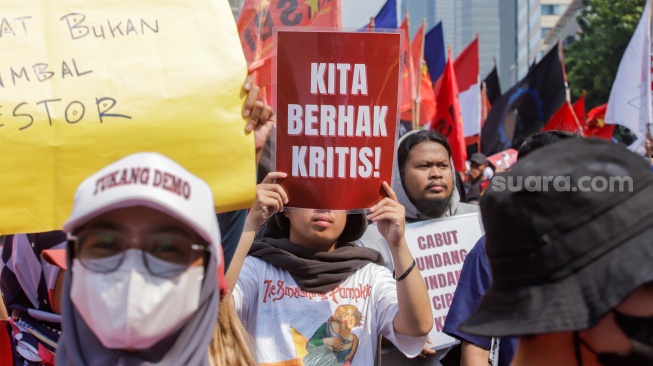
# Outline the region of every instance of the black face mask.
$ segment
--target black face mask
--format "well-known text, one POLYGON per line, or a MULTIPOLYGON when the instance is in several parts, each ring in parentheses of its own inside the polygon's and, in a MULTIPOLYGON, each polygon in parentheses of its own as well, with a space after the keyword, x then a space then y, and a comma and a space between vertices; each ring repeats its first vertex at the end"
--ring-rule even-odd
POLYGON ((613 311, 615 315, 615 321, 618 326, 629 339, 632 345, 632 350, 627 354, 621 354, 610 352, 597 353, 592 347, 579 337, 577 332, 574 333, 574 339, 576 350, 576 356, 578 365, 582 365, 582 360, 580 354, 580 349, 579 344, 583 345, 591 352, 595 354, 600 364, 607 366, 627 366, 631 365, 636 366, 653 366, 653 317, 637 317, 628 315, 613 311))

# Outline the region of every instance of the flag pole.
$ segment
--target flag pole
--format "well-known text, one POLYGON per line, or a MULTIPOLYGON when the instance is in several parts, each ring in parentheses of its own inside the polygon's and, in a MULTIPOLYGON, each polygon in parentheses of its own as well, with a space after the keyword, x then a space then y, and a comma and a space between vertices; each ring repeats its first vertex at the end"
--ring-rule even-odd
POLYGON ((483 81, 481 87, 481 127, 479 130, 479 132, 477 144, 477 148, 478 152, 481 152, 481 139, 483 120, 487 119, 487 115, 488 113, 486 100, 488 99, 487 94, 487 86, 485 81, 483 81))
MULTIPOLYGON (((653 2, 647 0, 647 4, 649 5, 649 17, 648 21, 649 41, 649 50, 652 47, 651 43, 651 39, 653 39, 653 2)), ((653 140, 653 138, 651 135, 651 129, 653 125, 653 121, 649 119, 646 130, 647 130, 647 140, 653 140)), ((650 163, 653 164, 653 155, 647 150, 647 157, 650 163)), ((651 89, 648 94, 649 96, 653 94, 653 84, 650 84, 651 89)), ((653 65, 650 67, 652 68, 651 73, 653 79, 653 65)), ((649 99, 649 103, 651 102, 649 99)), ((646 148, 646 142, 645 145, 646 148)))
POLYGON ((561 61, 562 69, 563 73, 564 83, 566 95, 566 101, 571 104, 571 93, 568 82, 567 77, 566 70, 564 62, 564 55, 562 45, 560 39, 558 38, 557 46, 558 46, 559 57, 561 61))
MULTIPOLYGON (((649 161, 649 164, 653 165, 653 151, 649 148, 649 144, 650 143, 645 143, 646 153, 647 160, 649 161)), ((652 135, 651 134, 651 123, 647 123, 646 136, 646 138, 647 142, 652 141, 653 139, 652 135)))
POLYGON ((422 32, 421 47, 419 55, 419 68, 418 66, 419 78, 416 87, 416 125, 418 129, 420 125, 420 121, 421 113, 420 115, 421 93, 421 85, 423 74, 423 61, 422 63, 424 52, 424 47, 426 31, 427 19, 423 17, 422 28, 422 32))
POLYGON ((407 57, 406 63, 408 71, 409 87, 408 94, 409 92, 409 98, 411 101, 411 125, 413 130, 415 130, 416 123, 415 122, 415 106, 414 101, 412 98, 412 94, 414 89, 413 62, 411 62, 412 58, 412 54, 410 31, 410 21, 408 9, 406 7, 405 12, 406 30, 407 34, 406 36, 408 45, 404 48, 408 50, 406 57, 407 57))
MULTIPOLYGON (((477 147, 479 153, 480 151, 480 137, 481 133, 482 121, 481 117, 483 113, 483 109, 485 106, 485 101, 479 94, 479 101, 480 105, 478 105, 478 109, 481 113, 477 121, 479 129, 477 147)), ((479 66, 479 70, 477 76, 477 85, 481 85, 481 91, 485 86, 485 82, 484 80, 481 84, 480 66, 480 52, 479 55, 479 61, 478 59, 479 66)), ((475 38, 472 42, 476 41, 478 44, 479 40, 479 35, 477 32, 475 38)))

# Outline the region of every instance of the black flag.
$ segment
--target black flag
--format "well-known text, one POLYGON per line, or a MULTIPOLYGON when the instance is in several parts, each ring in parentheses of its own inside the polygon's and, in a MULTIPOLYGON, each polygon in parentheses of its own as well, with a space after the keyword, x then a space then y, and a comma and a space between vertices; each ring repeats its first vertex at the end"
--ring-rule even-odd
POLYGON ((553 49, 548 52, 541 61, 531 68, 526 77, 520 81, 498 99, 491 109, 482 130, 481 141, 482 152, 488 156, 512 147, 518 149, 526 137, 541 130, 566 99, 566 91, 561 58, 557 44, 553 49))
POLYGON ((501 88, 497 69, 496 64, 492 70, 484 80, 486 87, 488 99, 492 105, 501 97, 501 88))

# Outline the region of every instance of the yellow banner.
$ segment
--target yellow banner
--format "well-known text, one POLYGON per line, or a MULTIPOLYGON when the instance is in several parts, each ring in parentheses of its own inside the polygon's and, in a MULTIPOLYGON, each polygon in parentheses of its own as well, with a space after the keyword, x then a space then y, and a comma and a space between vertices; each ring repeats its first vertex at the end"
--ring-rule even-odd
POLYGON ((0 196, 0 234, 35 232, 59 229, 71 211, 75 189, 84 178, 108 164, 134 152, 155 151, 166 155, 209 183, 212 188, 217 209, 225 211, 248 207, 255 196, 255 162, 253 137, 244 133, 244 122, 240 114, 244 95, 240 91, 246 75, 246 65, 233 16, 227 0, 9 0, 1 3, 0 24, 0 196))

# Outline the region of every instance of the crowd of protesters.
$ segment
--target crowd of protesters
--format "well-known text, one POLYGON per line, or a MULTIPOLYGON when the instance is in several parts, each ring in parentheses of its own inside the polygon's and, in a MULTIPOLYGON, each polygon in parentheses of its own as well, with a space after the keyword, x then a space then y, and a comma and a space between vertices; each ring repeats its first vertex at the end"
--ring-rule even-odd
MULTIPOLYGON (((506 172, 495 171, 484 154, 471 154, 468 172, 455 172, 448 139, 434 132, 421 130, 408 132, 398 140, 394 181, 383 183, 379 202, 364 213, 286 208, 290 193, 279 184, 287 175, 262 165, 254 205, 248 210, 216 215, 210 186, 178 164, 157 153, 134 153, 95 172, 78 186, 72 211, 61 231, 8 235, 3 240, 0 268, 0 289, 4 306, 0 315, 0 365, 270 365, 274 364, 313 365, 653 365, 653 215, 653 179, 649 161, 619 145, 556 131, 533 134, 519 148, 519 161, 506 172), (460 341, 458 345, 436 350, 427 336, 434 324, 427 288, 404 237, 407 223, 480 212, 485 234, 466 258, 443 331, 460 341), (493 174, 508 176, 632 177, 633 189, 616 192, 499 189, 490 183, 493 174), (121 185, 95 193, 94 182, 112 172, 135 168, 164 170, 190 185, 192 194, 187 198, 143 184, 121 185)), ((247 132, 255 134, 257 161, 274 160, 260 157, 276 118, 270 107, 259 101, 259 89, 248 79, 243 87, 248 94, 243 109, 247 132)))

